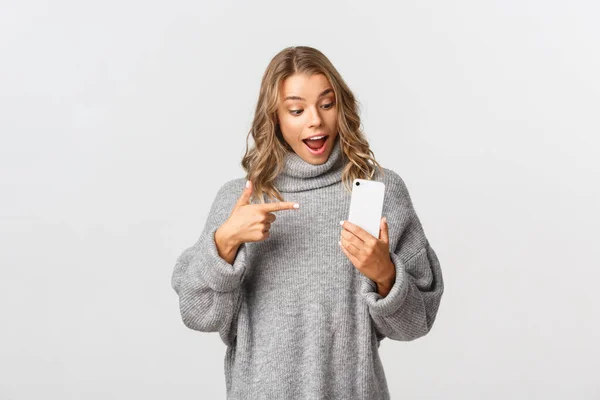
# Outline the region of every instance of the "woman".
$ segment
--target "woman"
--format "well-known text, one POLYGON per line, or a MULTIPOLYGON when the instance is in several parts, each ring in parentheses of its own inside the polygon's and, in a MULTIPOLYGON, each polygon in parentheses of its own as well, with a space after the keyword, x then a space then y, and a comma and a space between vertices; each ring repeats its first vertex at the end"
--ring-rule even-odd
POLYGON ((332 64, 321 52, 311 47, 297 46, 284 49, 271 60, 263 77, 251 133, 255 146, 241 160, 247 176, 226 182, 216 194, 200 239, 179 256, 173 273, 172 286, 179 296, 182 321, 191 329, 206 332, 218 332, 227 348, 225 362, 227 399, 390 399, 388 386, 378 351, 382 339, 411 341, 428 333, 435 320, 444 286, 439 262, 425 235, 403 180, 394 171, 383 168, 376 162, 361 129, 357 103, 352 93, 332 64), (349 209, 351 183, 355 177, 385 182, 384 208, 378 239, 345 219, 349 209))

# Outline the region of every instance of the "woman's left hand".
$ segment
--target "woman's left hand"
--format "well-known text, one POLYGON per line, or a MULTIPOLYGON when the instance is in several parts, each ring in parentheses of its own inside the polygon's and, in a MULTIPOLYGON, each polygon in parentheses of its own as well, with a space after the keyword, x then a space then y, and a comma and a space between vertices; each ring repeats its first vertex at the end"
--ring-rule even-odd
POLYGON ((356 225, 348 221, 340 221, 342 227, 340 245, 345 254, 355 267, 365 276, 373 281, 380 286, 391 287, 395 280, 395 267, 389 255, 389 241, 387 220, 383 217, 380 222, 380 238, 376 238, 368 232, 356 225))

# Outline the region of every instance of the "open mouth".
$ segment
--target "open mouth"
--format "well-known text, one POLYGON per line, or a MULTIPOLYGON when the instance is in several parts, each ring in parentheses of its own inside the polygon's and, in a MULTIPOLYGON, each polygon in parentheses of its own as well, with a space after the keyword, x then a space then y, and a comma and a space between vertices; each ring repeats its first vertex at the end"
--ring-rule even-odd
POLYGON ((302 141, 306 144, 305 145, 309 152, 315 155, 319 155, 323 153, 326 147, 326 144, 329 137, 327 134, 323 139, 313 140, 305 139, 302 141))

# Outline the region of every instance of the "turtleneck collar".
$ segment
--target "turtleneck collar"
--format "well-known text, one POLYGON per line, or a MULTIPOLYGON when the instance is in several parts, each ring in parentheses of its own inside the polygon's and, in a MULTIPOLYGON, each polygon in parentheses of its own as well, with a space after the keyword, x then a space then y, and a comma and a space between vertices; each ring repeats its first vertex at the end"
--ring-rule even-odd
POLYGON ((339 134, 336 137, 332 150, 328 158, 324 163, 317 165, 311 164, 305 161, 293 151, 286 154, 284 161, 284 168, 274 180, 275 187, 281 192, 298 192, 315 189, 333 184, 342 180, 342 172, 347 160, 341 149, 339 134))

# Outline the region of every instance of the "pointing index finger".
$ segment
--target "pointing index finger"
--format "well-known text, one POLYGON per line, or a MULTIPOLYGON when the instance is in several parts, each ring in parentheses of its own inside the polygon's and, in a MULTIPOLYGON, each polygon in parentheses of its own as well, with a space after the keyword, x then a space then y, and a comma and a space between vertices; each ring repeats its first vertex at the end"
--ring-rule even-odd
POLYGON ((259 205, 263 211, 269 212, 276 211, 291 209, 295 209, 299 208, 299 204, 294 202, 275 202, 273 203, 268 203, 259 205))

